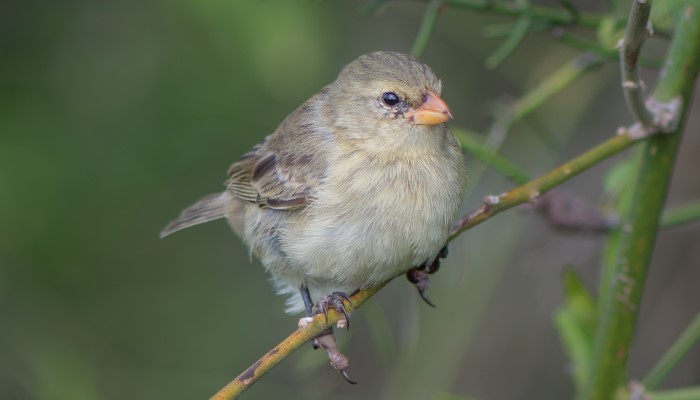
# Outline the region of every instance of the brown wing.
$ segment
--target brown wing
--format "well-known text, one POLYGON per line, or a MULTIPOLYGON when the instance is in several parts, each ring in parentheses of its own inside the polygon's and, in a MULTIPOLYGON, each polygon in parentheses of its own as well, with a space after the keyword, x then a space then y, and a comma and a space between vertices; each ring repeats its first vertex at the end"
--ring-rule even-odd
POLYGON ((288 210, 302 208, 308 204, 315 188, 323 177, 326 167, 323 148, 329 144, 329 136, 318 126, 307 121, 319 121, 311 115, 317 112, 318 94, 299 108, 283 122, 275 133, 267 137, 263 143, 256 146, 230 167, 228 174, 227 187, 239 198, 268 208, 288 210))

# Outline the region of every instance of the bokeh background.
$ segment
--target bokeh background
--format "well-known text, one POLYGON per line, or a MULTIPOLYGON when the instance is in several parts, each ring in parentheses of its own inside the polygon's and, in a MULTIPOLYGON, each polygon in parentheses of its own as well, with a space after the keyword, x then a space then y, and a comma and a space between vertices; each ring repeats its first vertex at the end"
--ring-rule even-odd
MULTIPOLYGON (((409 52, 426 4, 400 0, 372 16, 361 16, 363 2, 351 1, 42 1, 0 3, 0 399, 189 399, 209 397, 295 328, 297 317, 283 314, 284 299, 274 296, 265 272, 223 222, 210 223, 159 241, 158 230, 199 196, 221 190, 228 165, 273 130, 285 115, 334 78, 341 67, 360 54, 380 49, 409 52)), ((572 397, 571 371, 554 326, 554 314, 561 303, 563 270, 574 267, 594 290, 598 277, 603 236, 556 233, 533 212, 512 210, 456 239, 429 293, 438 309, 426 307, 409 284, 399 278, 353 315, 353 330, 336 335, 352 363, 350 374, 361 383, 351 387, 327 365, 325 354, 305 346, 245 394, 248 399, 432 399, 471 396, 481 399, 562 399, 572 397)), ((484 62, 502 40, 483 37, 486 27, 513 20, 449 8, 442 14, 423 58, 444 81, 444 97, 454 110, 454 125, 486 133, 497 105, 519 97, 580 52, 557 43, 547 32, 533 34, 496 70, 485 69, 484 62)), ((541 173, 606 138, 630 121, 619 87, 618 67, 613 61, 592 72, 542 106, 528 122, 514 125, 499 151, 532 174, 541 173)), ((700 308, 700 227, 696 224, 663 232, 659 237, 631 358, 631 375, 641 378, 700 308)), ((699 198, 700 109, 692 109, 668 204, 682 204, 699 198)), ((592 203, 600 202, 604 176, 613 159, 565 185, 592 203)), ((484 195, 504 191, 514 185, 497 173, 487 170, 465 203, 464 212, 476 206, 484 195)), ((700 383, 700 354, 696 349, 667 380, 666 388, 700 383)), ((662 55, 665 42, 651 41, 651 55, 662 55)), ((649 85, 656 72, 644 70, 649 85)))

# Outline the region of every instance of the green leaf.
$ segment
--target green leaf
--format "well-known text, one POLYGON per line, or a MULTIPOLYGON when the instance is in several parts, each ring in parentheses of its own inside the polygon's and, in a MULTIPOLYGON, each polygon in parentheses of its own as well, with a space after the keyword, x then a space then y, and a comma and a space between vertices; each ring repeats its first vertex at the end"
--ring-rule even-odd
POLYGON ((604 48, 615 49, 619 40, 623 37, 625 28, 615 16, 605 16, 602 20, 597 29, 597 37, 598 41, 604 48))
POLYGON ((585 287, 580 278, 574 270, 568 270, 564 277, 564 288, 565 302, 556 314, 555 320, 558 331, 566 352, 573 365, 574 380, 577 387, 582 387, 586 380, 586 376, 589 366, 595 337, 597 312, 596 300, 585 287))
POLYGON ((636 173, 635 167, 636 163, 633 158, 628 158, 619 162, 610 169, 604 179, 604 192, 607 198, 617 199, 634 180, 636 173))

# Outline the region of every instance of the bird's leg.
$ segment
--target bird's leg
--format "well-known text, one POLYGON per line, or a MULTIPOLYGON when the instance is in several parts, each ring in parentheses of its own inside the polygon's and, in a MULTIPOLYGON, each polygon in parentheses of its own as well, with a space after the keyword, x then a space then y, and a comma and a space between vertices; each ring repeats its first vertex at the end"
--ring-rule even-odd
POLYGON ((301 283, 300 287, 300 291, 305 307, 306 317, 299 319, 298 325, 300 328, 305 326, 312 322, 314 313, 313 312, 313 308, 314 306, 310 296, 310 294, 307 286, 301 283))
MULTIPOLYGON (((333 368, 337 370, 349 383, 356 384, 357 382, 351 379, 347 372, 349 365, 349 359, 338 349, 332 327, 329 327, 313 339, 312 344, 314 349, 322 348, 327 351, 329 362, 333 368)), ((336 292, 321 299, 316 309, 319 313, 323 313, 327 320, 328 307, 331 307, 344 314, 346 321, 349 321, 349 315, 344 305, 343 300, 351 301, 345 293, 336 292)), ((300 327, 304 326, 313 320, 314 310, 314 306, 307 286, 302 284, 300 290, 305 306, 307 317, 300 320, 299 325, 300 327)))
POLYGON ((415 286, 423 300, 431 307, 436 307, 427 297, 425 293, 430 285, 429 275, 437 272, 440 266, 440 259, 446 258, 448 254, 448 249, 446 244, 440 251, 435 259, 430 264, 426 263, 420 266, 409 269, 406 273, 407 279, 415 286))

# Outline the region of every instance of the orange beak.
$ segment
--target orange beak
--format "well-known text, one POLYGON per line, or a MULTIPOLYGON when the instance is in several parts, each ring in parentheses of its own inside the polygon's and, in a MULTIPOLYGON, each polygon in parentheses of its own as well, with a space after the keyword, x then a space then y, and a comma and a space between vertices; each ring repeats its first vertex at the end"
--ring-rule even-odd
POLYGON ((429 90, 426 99, 422 105, 415 110, 407 112, 406 115, 415 125, 437 125, 445 122, 453 118, 449 106, 436 94, 430 91, 429 90))

